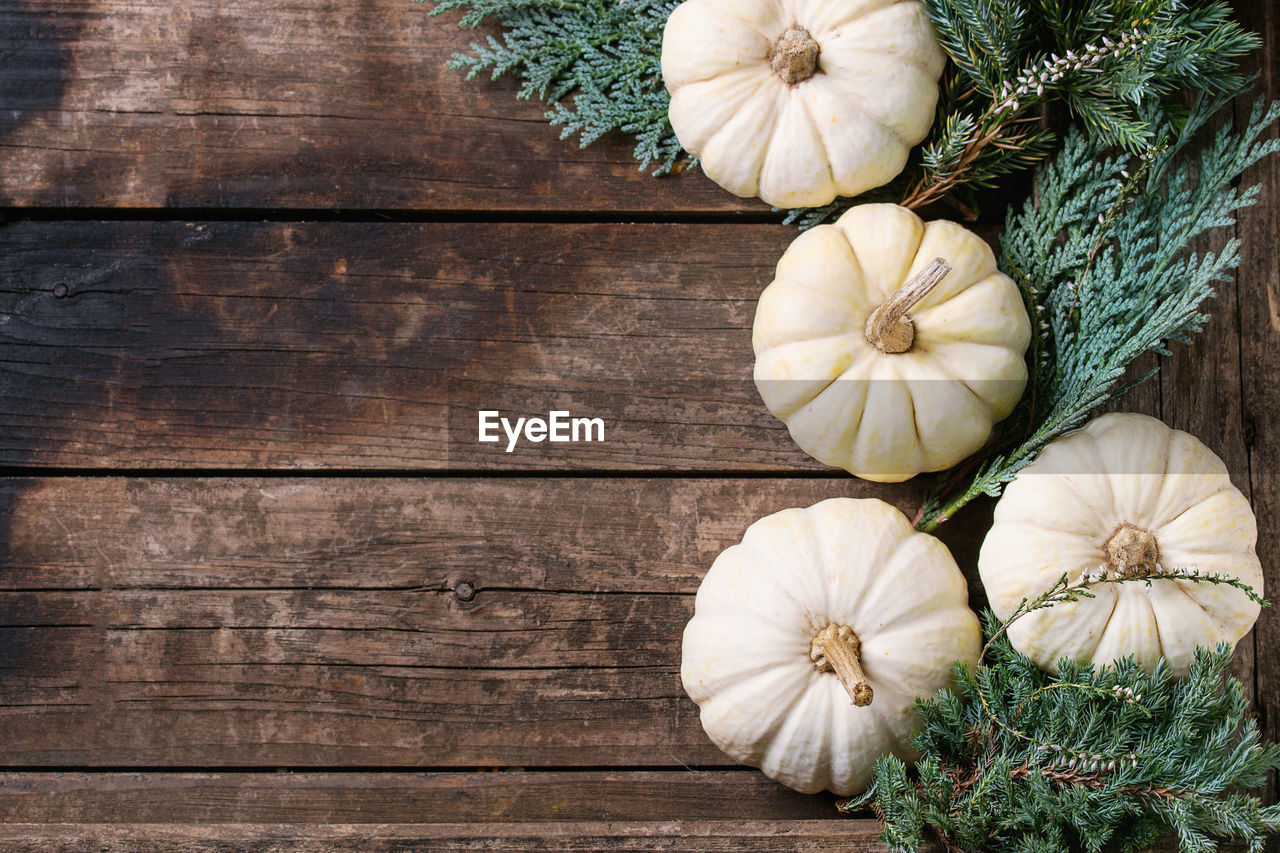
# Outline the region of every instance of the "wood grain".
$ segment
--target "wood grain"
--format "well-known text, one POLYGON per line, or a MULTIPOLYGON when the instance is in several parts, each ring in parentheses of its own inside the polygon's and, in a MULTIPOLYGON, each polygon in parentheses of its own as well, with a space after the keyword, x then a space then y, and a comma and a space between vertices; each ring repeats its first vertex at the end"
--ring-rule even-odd
POLYGON ((852 853, 884 853, 878 822, 865 820, 792 821, 786 820, 740 821, 584 822, 494 824, 456 823, 449 824, 259 825, 144 824, 140 825, 85 824, 57 825, 23 824, 0 826, 0 842, 7 850, 57 853, 95 849, 127 849, 136 853, 310 853, 356 851, 363 853, 400 853, 423 850, 475 850, 508 852, 533 851, 661 850, 676 853, 749 853, 771 851, 826 851, 838 849, 852 853))
MULTIPOLYGON (((1277 268, 1277 236, 1280 232, 1280 211, 1276 210, 1280 192, 1280 161, 1273 156, 1246 174, 1243 182, 1261 184, 1261 202, 1240 214, 1238 231, 1242 244, 1239 301, 1235 318, 1240 336, 1241 417, 1248 464, 1248 482, 1259 529, 1258 550, 1266 575, 1268 597, 1275 602, 1280 584, 1280 383, 1280 274, 1277 268)), ((1275 651, 1280 648, 1280 618, 1273 607, 1264 609, 1255 629, 1254 685, 1259 721, 1265 737, 1272 742, 1280 741, 1280 664, 1275 651)), ((1236 10, 1244 25, 1261 34, 1268 48, 1258 55, 1259 86, 1266 98, 1280 98, 1280 11, 1272 4, 1235 3, 1236 10)), ((1280 790, 1280 782, 1273 773, 1265 798, 1274 803, 1280 790)), ((1280 851, 1280 838, 1269 839, 1269 853, 1280 851)), ((1237 116, 1245 117, 1248 103, 1237 106, 1237 116)))
POLYGON ((545 105, 516 99, 516 81, 466 80, 444 62, 497 30, 459 31, 457 12, 432 19, 430 5, 398 0, 289 0, 204 0, 152 2, 133 0, 5 0, 0 5, 0 51, 6 58, 5 81, 0 87, 0 204, 30 206, 257 208, 271 207, 422 210, 661 212, 665 214, 742 211, 768 214, 763 202, 739 200, 695 172, 656 181, 633 160, 631 142, 611 136, 583 150, 544 121, 545 105))
MULTIPOLYGON (((1160 410, 1167 425, 1185 431, 1199 439, 1224 461, 1234 483, 1249 498, 1252 492, 1241 386, 1241 354, 1243 345, 1239 319, 1242 291, 1247 299, 1252 289, 1241 287, 1258 273, 1245 261, 1233 276, 1215 286, 1216 297, 1201 305, 1208 318, 1203 328, 1187 345, 1171 344, 1171 355, 1160 358, 1161 381, 1153 384, 1161 395, 1160 410)), ((1254 697, 1255 642, 1249 634, 1238 643, 1230 671, 1244 682, 1248 696, 1254 697)), ((1222 228, 1209 233, 1194 242, 1191 249, 1201 255, 1223 252, 1239 230, 1222 228)), ((1202 145, 1212 142, 1212 132, 1201 131, 1202 145)), ((1230 122, 1234 116, 1226 115, 1222 122, 1230 122)))
MULTIPOLYGON (((832 496, 875 493, 912 510, 913 487, 861 487, 836 479, 481 479, 133 480, 117 478, 10 481, 2 495, 10 508, 0 609, 0 727, 8 766, 110 767, 671 767, 727 764, 705 736, 679 682, 679 643, 697 585, 710 562, 759 516, 832 496)), ((948 542, 971 575, 981 531, 957 525, 948 542)))
MULTIPOLYGON (((0 846, 7 850, 304 851, 454 849, 883 850, 874 821, 828 820, 832 797, 801 797, 731 764, 704 737, 678 679, 679 635, 705 567, 757 517, 834 495, 879 496, 913 512, 923 484, 885 488, 823 475, 763 409, 749 379, 753 304, 793 229, 707 222, 768 218, 763 204, 735 199, 696 173, 658 182, 636 169, 628 142, 613 137, 583 151, 545 124, 542 105, 515 100, 513 81, 466 83, 442 62, 477 37, 405 0, 164 0, 0 0, 0 206, 218 209, 336 209, 432 220, 426 223, 18 222, 0 230, 0 464, 123 473, 151 469, 279 472, 286 477, 13 479, 0 481, 0 736, 9 772, 0 775, 0 846), (484 406, 529 416, 560 406, 606 417, 610 440, 600 445, 525 447, 510 455, 474 442, 475 411, 484 406), (768 477, 506 477, 496 473, 769 473, 768 477), (378 469, 481 476, 289 478, 299 468, 353 475, 378 469), (552 220, 569 217, 616 224, 494 224, 493 219, 552 220), (674 224, 620 225, 632 213, 674 224)), ((1207 332, 1124 404, 1196 433, 1221 455, 1254 502, 1269 585, 1280 565, 1279 278, 1274 269, 1280 165, 1257 168, 1265 202, 1241 218, 1245 265, 1215 304, 1207 332)), ((1280 619, 1268 610, 1237 658, 1269 738, 1280 739, 1280 619)), ((940 531, 969 575, 974 607, 985 600, 971 570, 991 506, 980 502, 940 531)), ((1274 4, 1234 4, 1244 24, 1265 34, 1261 84, 1275 97, 1280 26, 1274 4)))
MULTIPOLYGON (((737 225, 70 223, 22 222, 0 231, 0 404, 0 464, 68 467, 344 469, 826 472, 839 475, 803 454, 762 404, 751 378, 751 327, 757 297, 795 231, 782 226, 737 225), (515 417, 543 417, 557 409, 604 419, 606 442, 569 444, 477 442, 478 412, 484 408, 515 417)), ((1150 383, 1131 396, 1130 408, 1159 414, 1158 386, 1150 383)))
POLYGON ((474 822, 740 820, 767 816, 782 820, 829 820, 837 815, 834 795, 800 795, 746 768, 737 770, 500 772, 362 773, 0 773, 0 822, 5 823, 448 823, 466 819, 474 822))
POLYGON ((737 540, 754 519, 792 505, 806 505, 834 495, 879 496, 911 511, 919 492, 912 486, 877 486, 854 481, 774 479, 639 478, 231 479, 133 479, 105 477, 0 480, 0 501, 6 509, 6 536, 0 585, 5 590, 83 591, 106 588, 198 591, 202 589, 399 591, 452 590, 465 580, 475 592, 490 590, 692 594, 718 551, 737 540))
POLYGON ((80 467, 572 470, 828 471, 795 448, 782 424, 766 412, 752 383, 750 331, 756 299, 795 232, 783 226, 686 225, 90 223, 23 222, 0 230, 0 464, 80 467), (514 419, 560 409, 605 420, 604 443, 485 445, 477 442, 478 410, 495 409, 514 419))

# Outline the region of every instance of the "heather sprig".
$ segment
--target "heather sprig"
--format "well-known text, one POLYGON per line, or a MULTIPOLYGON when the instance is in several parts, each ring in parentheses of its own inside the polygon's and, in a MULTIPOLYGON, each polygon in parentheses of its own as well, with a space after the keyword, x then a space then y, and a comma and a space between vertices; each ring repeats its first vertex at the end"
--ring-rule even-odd
MULTIPOLYGON (((1190 91, 1215 95, 1240 91, 1246 83, 1237 66, 1239 59, 1259 45, 1259 39, 1236 24, 1227 3, 1200 0, 1039 0, 1029 3, 1006 3, 993 0, 921 0, 951 61, 945 74, 936 119, 930 136, 913 154, 906 171, 891 186, 874 192, 876 200, 894 200, 915 209, 945 201, 969 219, 976 215, 974 191, 994 187, 1010 175, 1031 168, 1059 148, 1059 136, 1046 117, 1056 107, 1064 108, 1099 149, 1114 148, 1137 157, 1159 144, 1165 127, 1182 119, 1178 97, 1190 91)), ((806 228, 832 219, 861 199, 838 199, 825 207, 790 212, 788 219, 806 228)))

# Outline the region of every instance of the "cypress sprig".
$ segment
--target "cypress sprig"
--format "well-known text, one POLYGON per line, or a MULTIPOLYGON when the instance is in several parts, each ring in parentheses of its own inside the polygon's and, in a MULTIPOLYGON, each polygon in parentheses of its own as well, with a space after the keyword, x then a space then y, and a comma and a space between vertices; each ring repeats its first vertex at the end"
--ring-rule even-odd
POLYGON ((654 164, 654 174, 665 174, 694 162, 684 154, 667 117, 670 98, 662 81, 660 61, 664 22, 680 0, 434 0, 432 15, 459 8, 467 10, 460 23, 473 28, 492 15, 503 28, 502 36, 471 44, 471 53, 454 55, 449 66, 466 72, 469 80, 487 70, 493 79, 512 73, 522 81, 517 97, 543 99, 549 106, 548 121, 562 128, 562 139, 577 135, 583 148, 610 132, 620 131, 636 139, 634 154, 642 169, 654 164))
POLYGON ((930 532, 979 495, 995 496, 1055 438, 1081 425, 1094 410, 1120 397, 1151 374, 1132 383, 1120 382, 1129 364, 1148 351, 1167 355, 1170 342, 1187 342, 1207 319, 1200 306, 1240 263, 1238 240, 1228 240, 1220 251, 1200 254, 1190 248, 1202 234, 1235 223, 1235 212, 1256 202, 1258 187, 1240 188, 1235 184, 1247 167, 1280 150, 1280 141, 1262 137, 1280 115, 1280 106, 1258 104, 1239 131, 1225 123, 1195 159, 1189 156, 1193 139, 1230 100, 1230 93, 1199 97, 1179 128, 1166 118, 1151 116, 1166 140, 1135 158, 1117 154, 1099 137, 1077 129, 1069 134, 1056 158, 1038 173, 1036 196, 1010 211, 1002 241, 1001 267, 1019 283, 1032 324, 1028 392, 987 452, 938 477, 918 517, 918 528, 930 532))

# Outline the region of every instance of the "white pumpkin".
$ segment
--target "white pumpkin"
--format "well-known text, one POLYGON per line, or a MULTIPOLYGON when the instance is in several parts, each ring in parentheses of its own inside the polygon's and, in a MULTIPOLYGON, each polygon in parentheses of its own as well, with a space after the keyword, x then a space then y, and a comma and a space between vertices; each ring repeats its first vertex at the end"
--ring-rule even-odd
POLYGON ((993 251, 981 238, 953 222, 922 222, 912 211, 890 204, 854 206, 835 223, 810 229, 793 242, 777 265, 776 277, 760 298, 754 322, 755 383, 769 411, 785 422, 796 444, 816 459, 871 481, 899 482, 920 473, 948 469, 986 443, 995 423, 1008 416, 1023 392, 1027 377, 1024 355, 1030 339, 1030 324, 1017 285, 997 269, 993 251))
MULTIPOLYGON (((1035 599, 1066 574, 1073 584, 1086 576, 1144 576, 1159 567, 1231 575, 1263 594, 1263 573, 1255 549, 1258 528, 1247 500, 1231 482, 1224 463, 1195 437, 1138 414, 1108 414, 1051 443, 1006 489, 995 511, 995 520, 980 552, 980 573, 995 614, 1006 619, 1023 598, 1035 599)), ((1131 654, 1148 670, 1163 656, 1176 674, 1186 675, 1196 647, 1235 643, 1248 632, 1259 615, 1259 605, 1233 587, 1190 581, 1157 580, 1149 583, 1103 583, 1091 588, 1097 598, 1055 605, 1016 620, 1007 632, 1013 645, 1045 669, 1055 669, 1062 658, 1106 664, 1131 654)))
POLYGON ((684 631, 681 677, 687 694, 700 706, 701 723, 712 741, 730 756, 801 792, 828 790, 847 796, 865 789, 877 757, 891 752, 908 759, 915 755, 910 741, 917 724, 913 703, 949 684, 952 661, 975 662, 980 647, 979 621, 967 607, 967 585, 946 547, 932 536, 916 532, 898 510, 880 500, 836 498, 806 508, 787 509, 752 524, 741 542, 719 554, 696 594, 695 613, 684 631))
POLYGON ((925 138, 933 121, 945 57, 920 2, 892 0, 688 0, 676 8, 665 25, 661 59, 663 76, 671 97, 669 117, 682 147, 701 158, 703 171, 724 188, 742 197, 757 196, 772 205, 785 208, 825 205, 838 195, 853 196, 889 182, 905 168, 909 149, 925 138))

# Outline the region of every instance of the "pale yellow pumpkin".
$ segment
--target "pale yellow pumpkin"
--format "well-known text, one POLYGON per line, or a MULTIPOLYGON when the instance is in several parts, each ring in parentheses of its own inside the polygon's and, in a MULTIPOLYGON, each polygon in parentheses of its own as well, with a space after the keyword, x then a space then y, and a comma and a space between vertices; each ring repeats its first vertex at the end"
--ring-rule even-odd
MULTIPOLYGON (((1231 483, 1225 464, 1196 438, 1141 414, 1108 414, 1055 441, 1005 489, 980 555, 980 573, 995 614, 1006 619, 1023 598, 1035 599, 1065 574, 1073 584, 1087 577, 1142 577, 1160 568, 1194 570, 1237 577, 1262 595, 1264 577, 1255 549, 1258 528, 1245 496, 1231 483)), ((1256 621, 1260 608, 1239 589, 1193 581, 1156 580, 1149 583, 1101 583, 1091 587, 1097 598, 1055 605, 1016 620, 1007 632, 1014 646, 1044 668, 1055 669, 1061 658, 1105 664, 1132 654, 1148 670, 1163 656, 1177 675, 1187 673, 1196 647, 1238 642, 1256 621)))
POLYGON ((728 191, 785 208, 823 205, 840 195, 853 196, 889 182, 905 168, 909 149, 924 139, 932 124, 945 57, 922 6, 914 0, 686 0, 668 17, 662 45, 662 72, 671 97, 669 116, 682 147, 700 157, 704 172, 728 191))
POLYGON ((880 500, 836 498, 806 508, 787 509, 751 524, 741 542, 720 553, 698 590, 694 615, 684 631, 681 676, 686 692, 699 706, 702 725, 713 742, 730 756, 801 792, 828 790, 847 796, 865 790, 876 759, 887 752, 913 759, 912 735, 918 725, 913 703, 949 684, 953 661, 975 662, 981 641, 978 620, 967 606, 967 586, 947 548, 934 537, 915 531, 901 512, 880 500))
POLYGON ((816 227, 795 239, 778 264, 775 278, 760 298, 754 322, 755 383, 768 409, 785 423, 798 446, 817 459, 869 480, 894 482, 954 466, 982 446, 997 422, 1008 416, 1022 394, 1027 376, 1024 355, 1030 339, 1030 324, 1017 285, 997 269, 995 256, 986 242, 960 225, 944 221, 924 223, 911 211, 891 204, 852 207, 835 224, 816 227))

